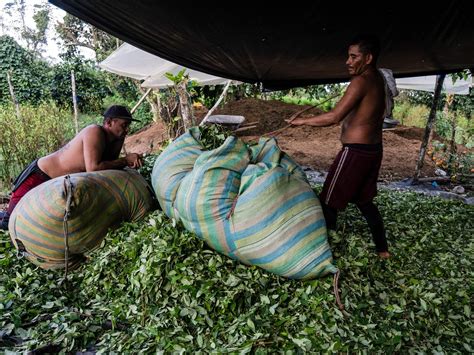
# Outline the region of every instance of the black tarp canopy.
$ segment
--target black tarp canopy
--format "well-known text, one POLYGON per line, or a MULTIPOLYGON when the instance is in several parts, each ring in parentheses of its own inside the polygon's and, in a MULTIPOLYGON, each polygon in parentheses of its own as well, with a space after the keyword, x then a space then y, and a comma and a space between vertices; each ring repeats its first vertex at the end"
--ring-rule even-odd
POLYGON ((145 0, 141 1, 97 0, 49 0, 54 4, 87 22, 137 47, 183 66, 211 74, 246 82, 261 82, 267 88, 286 88, 311 84, 347 81, 348 76, 345 64, 348 41, 357 33, 372 33, 379 36, 383 46, 378 66, 392 69, 396 77, 402 77, 452 72, 474 67, 474 0, 379 2, 376 7, 370 2, 313 1, 309 2, 232 2, 224 3, 145 0))

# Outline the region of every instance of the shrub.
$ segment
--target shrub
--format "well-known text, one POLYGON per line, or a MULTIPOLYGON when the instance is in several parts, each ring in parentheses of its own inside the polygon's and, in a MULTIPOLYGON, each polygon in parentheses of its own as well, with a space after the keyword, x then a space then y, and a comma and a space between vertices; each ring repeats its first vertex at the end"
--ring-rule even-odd
POLYGON ((12 179, 27 165, 33 160, 40 157, 48 154, 56 150, 64 144, 67 136, 73 136, 73 123, 70 112, 58 107, 52 102, 40 104, 39 106, 27 105, 21 105, 21 121, 17 119, 14 108, 10 105, 0 106, 0 125, 2 128, 0 131, 0 158, 1 162, 0 167, 0 181, 8 186, 8 182, 12 179))
POLYGON ((36 58, 33 53, 23 48, 16 43, 14 39, 8 36, 0 36, 0 104, 5 104, 11 102, 6 72, 11 71, 11 80, 17 100, 21 103, 27 102, 30 103, 37 103, 49 97, 49 92, 48 87, 44 84, 47 80, 49 68, 46 62, 36 58))
POLYGON ((75 71, 76 91, 76 96, 79 110, 84 113, 96 113, 102 109, 104 98, 111 93, 106 84, 106 79, 103 73, 99 71, 89 62, 76 61, 74 62, 66 62, 55 66, 52 71, 50 84, 51 90, 51 95, 53 99, 58 105, 66 107, 72 110, 72 104, 71 70, 75 71))

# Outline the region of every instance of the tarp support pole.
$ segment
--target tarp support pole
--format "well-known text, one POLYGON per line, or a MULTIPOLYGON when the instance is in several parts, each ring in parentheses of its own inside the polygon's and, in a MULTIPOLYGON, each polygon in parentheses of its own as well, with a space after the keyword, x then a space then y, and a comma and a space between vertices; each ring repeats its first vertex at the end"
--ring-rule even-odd
POLYGON ((208 112, 202 121, 201 120, 200 126, 204 125, 206 121, 207 121, 209 117, 215 110, 226 95, 232 81, 230 80, 229 80, 226 85, 222 93, 219 98, 215 104, 208 112))
POLYGON ((441 94, 441 92, 446 74, 441 74, 437 76, 435 89, 434 96, 430 112, 424 134, 423 140, 420 149, 414 177, 413 178, 413 184, 417 183, 423 166, 426 149, 428 145, 431 132, 433 124, 435 120, 438 104, 441 94))
POLYGON ((132 115, 136 110, 141 104, 150 93, 152 90, 152 88, 149 88, 143 95, 139 100, 136 105, 132 108, 131 113, 132 115))

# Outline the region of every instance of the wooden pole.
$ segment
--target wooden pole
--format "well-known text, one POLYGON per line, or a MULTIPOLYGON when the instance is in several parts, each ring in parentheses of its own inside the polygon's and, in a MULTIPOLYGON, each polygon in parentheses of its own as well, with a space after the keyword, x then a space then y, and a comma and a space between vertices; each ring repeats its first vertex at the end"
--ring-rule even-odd
POLYGON ((78 109, 77 105, 76 88, 75 79, 74 70, 71 70, 71 78, 72 90, 72 94, 74 113, 74 117, 75 129, 77 135, 79 131, 78 116, 78 109))
POLYGON ((13 104, 15 106, 16 110, 16 114, 17 118, 20 122, 21 119, 21 116, 19 104, 17 100, 14 92, 14 88, 11 81, 11 77, 12 71, 10 70, 11 71, 7 71, 7 79, 10 93, 13 104))
POLYGON ((207 121, 209 117, 215 110, 219 105, 226 95, 232 81, 230 80, 229 80, 226 85, 222 93, 219 98, 215 104, 208 112, 202 121, 201 120, 200 126, 204 125, 206 121, 207 121))
POLYGON ((150 93, 152 90, 152 88, 149 88, 142 96, 134 107, 132 108, 131 113, 132 115, 136 110, 141 104, 150 93))
POLYGON ((423 167, 424 159, 429 141, 430 134, 436 117, 436 113, 439 101, 441 95, 441 91, 446 74, 441 74, 437 76, 435 89, 434 96, 430 112, 424 134, 423 140, 420 148, 419 155, 413 179, 413 184, 418 183, 422 167, 423 167))

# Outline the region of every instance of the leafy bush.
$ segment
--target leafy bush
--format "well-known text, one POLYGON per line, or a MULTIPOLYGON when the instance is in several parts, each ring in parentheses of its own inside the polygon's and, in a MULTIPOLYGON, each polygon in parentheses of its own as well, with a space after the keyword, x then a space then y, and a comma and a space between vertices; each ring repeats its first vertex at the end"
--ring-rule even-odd
POLYGON ((67 111, 57 107, 54 103, 43 103, 37 106, 29 105, 21 105, 21 119, 19 122, 16 116, 15 111, 11 105, 0 106, 0 143, 0 159, 2 159, 0 166, 1 181, 6 184, 33 160, 40 157, 48 154, 56 150, 64 144, 67 136, 71 136, 73 131, 72 115, 67 111))
POLYGON ((52 68, 50 85, 51 87, 51 96, 59 106, 63 106, 68 108, 72 111, 73 104, 72 99, 71 70, 74 70, 76 86, 76 94, 79 110, 84 113, 100 113, 103 106, 103 101, 106 96, 111 94, 106 84, 106 79, 103 73, 97 70, 91 62, 85 62, 78 59, 71 62, 66 62, 56 65, 52 68))
POLYGON ((7 79, 7 72, 11 71, 11 79, 17 100, 21 103, 32 103, 36 104, 50 98, 50 92, 48 86, 44 84, 48 81, 49 65, 45 62, 36 58, 33 53, 23 48, 16 43, 14 39, 8 36, 0 36, 0 104, 11 103, 10 94, 7 79))
POLYGON ((339 100, 346 86, 342 84, 332 84, 328 85, 315 85, 302 88, 297 88, 286 90, 276 91, 269 94, 270 97, 290 104, 318 106, 321 110, 327 111, 331 110, 339 100))
POLYGON ((429 353, 453 353, 472 352, 474 333, 472 326, 472 286, 474 207, 457 202, 425 197, 410 193, 382 192, 377 200, 386 223, 393 258, 385 262, 375 256, 367 224, 355 208, 349 208, 339 219, 339 239, 330 240, 341 273, 340 286, 346 310, 342 312, 336 308, 331 278, 303 282, 281 278, 254 267, 245 266, 208 249, 204 243, 160 212, 151 213, 142 223, 126 224, 107 236, 104 247, 94 253, 89 263, 70 275, 68 284, 60 286, 61 273, 43 271, 24 260, 17 260, 6 234, 0 234, 0 327, 2 333, 0 348, 18 352, 42 348, 50 352, 92 351, 121 353, 187 352, 254 352, 429 353))
POLYGON ((393 115, 395 119, 399 120, 403 125, 424 128, 426 124, 429 114, 429 107, 422 105, 413 105, 405 101, 395 100, 395 106, 393 111, 393 115))

